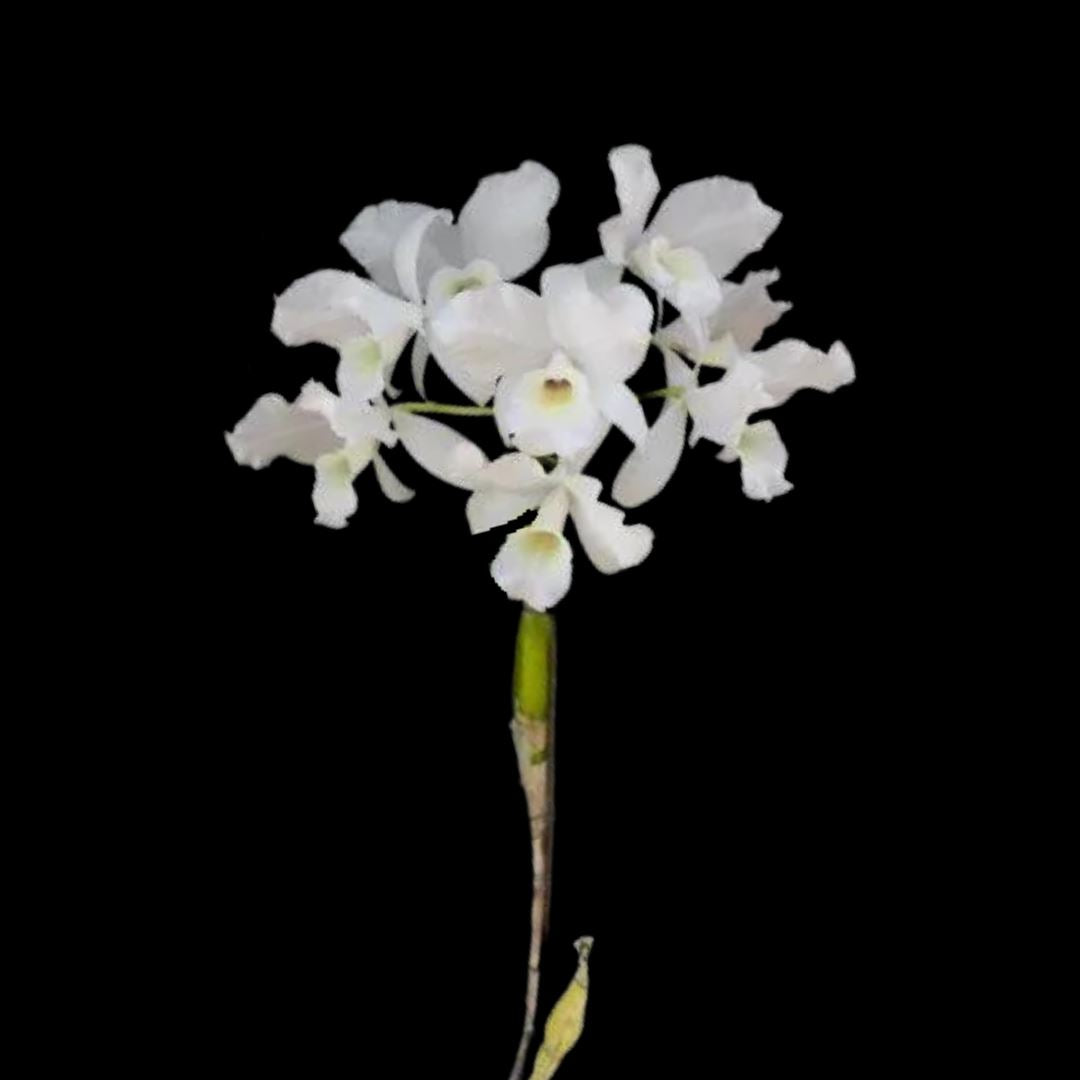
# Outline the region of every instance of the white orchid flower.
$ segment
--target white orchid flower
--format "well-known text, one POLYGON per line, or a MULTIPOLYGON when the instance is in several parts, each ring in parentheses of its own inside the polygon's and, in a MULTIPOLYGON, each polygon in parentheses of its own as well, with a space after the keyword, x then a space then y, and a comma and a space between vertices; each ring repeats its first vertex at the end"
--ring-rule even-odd
POLYGON ((310 380, 292 404, 275 394, 265 394, 224 438, 238 463, 261 469, 280 456, 315 467, 313 495, 317 523, 334 528, 343 528, 358 506, 353 482, 369 463, 373 465, 377 480, 385 496, 395 502, 409 501, 415 493, 400 482, 378 452, 378 445, 393 446, 398 441, 390 425, 390 414, 384 402, 348 401, 332 393, 324 385, 310 380))
POLYGON ((550 474, 533 458, 520 452, 505 454, 473 475, 474 490, 465 509, 470 528, 474 535, 508 523, 532 510, 538 511, 532 523, 509 534, 491 566, 493 578, 511 599, 522 600, 537 611, 545 611, 560 600, 569 589, 572 575, 572 551, 563 533, 568 514, 590 562, 606 575, 640 564, 652 550, 654 532, 644 524, 625 525, 623 512, 599 501, 602 485, 598 480, 581 472, 606 430, 584 452, 559 464, 550 474))
POLYGON ((575 266, 550 267, 541 278, 541 297, 515 285, 499 284, 460 294, 444 305, 431 320, 432 349, 452 380, 479 405, 495 397, 496 422, 507 444, 534 454, 571 454, 588 445, 607 421, 615 424, 636 443, 643 439, 648 428, 639 401, 624 383, 641 365, 649 348, 652 306, 638 287, 620 284, 597 291, 590 287, 585 269, 575 266))
MULTIPOLYGON (((543 256, 550 240, 548 217, 559 195, 559 182, 550 169, 528 160, 513 171, 490 175, 482 179, 454 222, 453 213, 422 204, 391 201, 365 207, 341 236, 341 243, 382 288, 418 304, 424 303, 429 317, 456 294, 499 281, 513 281, 530 270, 543 256)), ((411 371, 421 395, 429 349, 425 334, 418 334, 413 346, 411 371)))
POLYGON ((749 424, 752 413, 780 405, 799 389, 810 388, 830 392, 854 380, 854 367, 848 350, 838 341, 825 353, 797 340, 785 340, 764 351, 742 353, 734 342, 733 332, 725 332, 728 348, 723 360, 728 369, 721 380, 700 388, 696 368, 690 368, 670 347, 663 350, 669 388, 673 390, 645 441, 630 454, 613 483, 613 496, 619 504, 633 509, 654 497, 672 477, 682 453, 688 415, 693 421, 690 446, 703 437, 721 445, 720 461, 740 461, 744 493, 749 497, 767 501, 792 489, 784 474, 788 454, 772 421, 749 424))
POLYGON ((646 223, 660 188, 647 148, 629 144, 610 151, 609 160, 621 212, 600 226, 601 243, 606 258, 618 267, 629 266, 682 314, 699 343, 704 343, 704 321, 718 308, 723 296, 721 281, 750 253, 759 250, 778 225, 781 215, 761 201, 753 185, 726 177, 712 177, 680 185, 670 192, 647 227, 646 223))
POLYGON ((422 313, 418 306, 389 295, 370 282, 353 273, 335 270, 320 270, 295 281, 276 299, 271 326, 273 332, 284 344, 292 346, 317 342, 336 348, 340 357, 336 375, 338 389, 344 397, 357 402, 379 398, 389 384, 393 368, 409 337, 421 325, 422 313))
POLYGON ((792 306, 789 302, 774 300, 769 294, 769 287, 779 280, 779 271, 750 272, 740 284, 724 282, 723 299, 720 305, 705 321, 703 343, 684 318, 677 319, 659 331, 656 342, 662 347, 673 348, 695 362, 705 366, 728 367, 739 351, 748 352, 758 344, 765 330, 777 322, 792 306))

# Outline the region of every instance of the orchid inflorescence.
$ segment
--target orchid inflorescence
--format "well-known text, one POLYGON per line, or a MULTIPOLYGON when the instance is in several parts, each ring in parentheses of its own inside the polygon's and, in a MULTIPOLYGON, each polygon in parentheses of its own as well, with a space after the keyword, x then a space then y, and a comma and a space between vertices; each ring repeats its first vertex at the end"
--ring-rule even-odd
POLYGON ((370 463, 385 496, 400 503, 415 495, 393 473, 381 453, 399 443, 429 473, 470 493, 465 512, 472 533, 485 532, 536 512, 531 522, 508 535, 490 570, 504 592, 541 612, 559 602, 571 584, 572 553, 563 531, 568 516, 590 561, 605 574, 639 565, 650 554, 654 534, 646 524, 624 524, 624 512, 599 500, 603 484, 583 471, 614 425, 634 444, 612 485, 613 500, 629 510, 652 499, 675 473, 691 420, 690 445, 702 437, 721 446, 720 460, 740 463, 744 493, 767 501, 788 491, 786 449, 772 420, 750 422, 751 414, 780 405, 801 387, 831 391, 855 379, 851 356, 839 341, 825 352, 793 339, 754 351, 764 332, 791 306, 770 296, 777 272, 749 272, 739 284, 725 280, 746 256, 760 249, 781 220, 750 184, 720 176, 674 187, 648 222, 660 186, 647 149, 624 145, 609 154, 620 212, 599 226, 602 254, 582 264, 553 266, 542 272, 539 295, 513 282, 538 264, 549 244, 548 217, 560 193, 556 175, 535 161, 483 179, 459 213, 390 200, 363 208, 340 240, 370 276, 324 269, 297 280, 276 299, 271 330, 286 346, 319 342, 337 349, 336 392, 310 380, 292 403, 275 394, 263 395, 226 438, 236 462, 260 469, 279 455, 314 467, 316 523, 340 529, 358 508, 354 480, 370 463), (493 417, 508 452, 491 461, 475 443, 423 413, 493 417), (667 386, 646 395, 665 399, 651 428, 628 380, 641 366, 651 344, 662 351, 667 386), (472 405, 438 404, 425 400, 425 371, 431 357, 472 405), (392 372, 411 337, 411 375, 423 401, 399 403, 392 372), (621 282, 627 270, 655 291, 658 312, 642 288, 621 282), (661 327, 665 301, 679 316, 661 327), (709 369, 724 369, 722 378, 702 382, 709 369))

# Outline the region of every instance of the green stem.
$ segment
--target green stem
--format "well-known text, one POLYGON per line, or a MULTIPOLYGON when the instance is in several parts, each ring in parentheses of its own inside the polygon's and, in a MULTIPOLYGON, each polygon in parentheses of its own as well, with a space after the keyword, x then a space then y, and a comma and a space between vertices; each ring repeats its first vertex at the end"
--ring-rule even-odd
MULTIPOLYGON (((474 417, 475 416, 494 416, 494 407, 450 404, 424 401, 412 401, 395 404, 392 408, 403 412, 437 414, 474 417)), ((683 396, 684 390, 680 387, 670 386, 636 395, 640 399, 678 397, 683 396)))
POLYGON ((643 393, 638 395, 641 400, 653 398, 679 398, 684 396, 685 392, 683 387, 677 386, 670 386, 663 388, 643 393))
POLYGON ((430 402, 405 402, 392 406, 398 410, 413 413, 425 413, 464 416, 494 416, 494 408, 487 406, 476 406, 449 404, 430 402))

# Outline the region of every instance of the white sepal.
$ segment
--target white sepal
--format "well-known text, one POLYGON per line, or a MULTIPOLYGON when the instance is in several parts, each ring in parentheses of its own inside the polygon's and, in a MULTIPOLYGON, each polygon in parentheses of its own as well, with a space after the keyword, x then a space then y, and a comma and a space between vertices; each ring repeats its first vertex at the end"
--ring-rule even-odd
POLYGON ((650 343, 653 308, 644 292, 636 286, 619 284, 597 294, 590 288, 585 271, 579 265, 559 265, 546 269, 541 278, 541 286, 552 340, 595 380, 625 381, 642 365, 650 343))
POLYGON ((641 403, 635 394, 623 382, 592 383, 592 395, 601 415, 622 431, 637 447, 643 443, 648 433, 648 426, 641 403))
POLYGON ((390 200, 364 207, 341 236, 340 241, 353 258, 363 266, 378 285, 392 293, 399 293, 400 287, 395 266, 395 252, 399 242, 406 231, 416 220, 427 214, 435 212, 434 208, 421 204, 390 200))
POLYGON ((373 457, 373 466, 378 483, 384 495, 393 502, 402 503, 409 501, 414 497, 415 492, 400 481, 383 459, 377 452, 373 457))
POLYGON ((449 210, 426 210, 407 226, 398 240, 393 253, 394 270, 401 291, 407 299, 417 304, 423 303, 423 293, 426 282, 425 277, 436 271, 431 258, 426 259, 427 266, 421 268, 421 252, 428 232, 438 221, 445 227, 452 225, 453 217, 449 210))
POLYGON ((548 217, 559 196, 559 181, 550 170, 536 162, 526 161, 513 171, 490 175, 481 180, 473 194, 462 209, 457 221, 465 260, 482 258, 494 262, 505 280, 515 280, 533 267, 543 256, 549 241, 548 217))
POLYGON ((611 495, 621 505, 628 508, 637 507, 656 496, 668 482, 674 473, 681 457, 686 435, 687 409, 683 400, 667 399, 655 424, 650 428, 644 441, 632 451, 616 476, 611 495))
POLYGON ((659 182, 652 165, 650 151, 638 145, 625 145, 613 149, 608 156, 609 165, 613 174, 620 211, 618 215, 604 222, 600 228, 601 243, 606 259, 620 266, 626 263, 630 249, 637 244, 643 232, 648 215, 659 191, 659 182))
POLYGON ((801 341, 789 339, 780 342, 768 349, 748 354, 746 359, 753 362, 763 373, 764 387, 777 404, 781 404, 800 389, 808 388, 831 392, 854 381, 855 375, 852 359, 845 346, 837 341, 826 354, 801 341))
POLYGON ((624 524, 624 512, 599 502, 601 483, 594 478, 580 475, 568 477, 563 483, 570 496, 570 514, 583 547, 591 562, 603 573, 610 574, 640 564, 652 550, 654 536, 650 527, 640 524, 628 526, 624 524))
POLYGON ((724 278, 749 254, 760 249, 779 223, 781 215, 761 201, 753 185, 726 177, 713 177, 679 185, 664 199, 647 231, 647 237, 664 236, 673 247, 692 247, 704 255, 713 274, 718 278, 724 278))
POLYGON ((394 426, 405 449, 423 468, 445 482, 469 490, 473 489, 475 475, 488 461, 478 446, 447 425, 396 407, 391 410, 394 426))
POLYGON ((358 337, 371 336, 386 344, 385 352, 392 352, 391 344, 396 342, 399 353, 410 331, 420 328, 422 320, 421 309, 384 292, 371 282, 345 271, 321 270, 294 281, 276 300, 271 325, 272 332, 285 344, 293 346, 316 342, 339 348, 358 337))
POLYGON ((302 464, 313 465, 321 455, 341 447, 342 441, 335 433, 325 415, 314 413, 303 406, 303 393, 295 403, 289 403, 278 394, 265 394, 259 398, 248 412, 224 438, 237 463, 257 469, 263 468, 278 456, 283 456, 302 464))

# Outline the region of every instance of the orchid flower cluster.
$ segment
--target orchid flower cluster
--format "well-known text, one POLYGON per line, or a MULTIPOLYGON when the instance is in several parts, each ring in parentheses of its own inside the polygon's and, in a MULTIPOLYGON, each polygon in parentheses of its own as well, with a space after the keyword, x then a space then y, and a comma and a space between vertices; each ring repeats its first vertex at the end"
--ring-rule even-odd
POLYGON ((720 446, 719 460, 740 463, 743 492, 752 499, 769 500, 792 489, 785 476, 787 453, 774 422, 750 417, 781 404, 802 387, 830 392, 855 379, 851 355, 838 341, 826 353, 795 339, 757 350, 762 335, 791 305, 769 296, 777 271, 748 273, 738 285, 727 279, 745 257, 761 248, 781 220, 748 183, 717 176, 675 186, 649 220, 660 187, 648 150, 624 145, 608 155, 620 212, 598 226, 602 254, 584 263, 549 267, 541 275, 539 295, 513 282, 537 265, 549 245, 548 219, 560 193, 554 173, 534 161, 483 179, 458 214, 412 202, 386 201, 363 208, 340 240, 369 276, 327 268, 302 277, 277 297, 270 329, 287 346, 321 343, 337 350, 336 391, 310 380, 292 403, 275 394, 263 395, 225 438, 237 462, 259 469, 280 456, 315 467, 313 498, 317 524, 341 529, 358 508, 354 480, 370 464, 385 496, 402 503, 415 495, 395 475, 382 454, 398 444, 435 477, 469 492, 465 518, 475 534, 535 516, 508 536, 491 566, 492 577, 508 595, 544 612, 564 597, 571 583, 572 550, 564 534, 568 516, 589 560, 607 574, 639 565, 653 549, 653 531, 645 524, 626 524, 624 511, 601 501, 602 483, 584 470, 613 426, 633 445, 612 486, 613 501, 630 510, 652 499, 672 477, 687 441, 708 440, 720 446), (658 419, 649 427, 638 395, 627 387, 653 344, 663 355, 667 386, 646 395, 665 399, 658 419), (423 413, 493 417, 507 452, 491 461, 475 443, 423 413), (427 402, 425 371, 432 358, 471 405, 427 402), (399 402, 392 374, 410 339, 412 379, 423 401, 399 402), (656 294, 656 311, 644 288, 621 280, 629 272, 656 294), (662 325, 665 302, 677 312, 672 322, 662 325), (701 378, 719 368, 722 378, 701 378))

